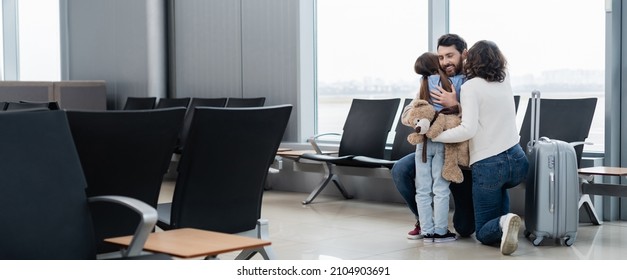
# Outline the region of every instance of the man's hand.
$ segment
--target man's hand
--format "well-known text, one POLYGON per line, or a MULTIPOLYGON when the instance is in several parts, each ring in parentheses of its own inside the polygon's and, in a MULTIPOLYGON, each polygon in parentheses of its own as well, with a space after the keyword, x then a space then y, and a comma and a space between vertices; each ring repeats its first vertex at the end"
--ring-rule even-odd
POLYGON ((451 92, 444 90, 441 86, 437 86, 437 89, 431 90, 430 95, 434 103, 440 104, 444 107, 448 107, 458 105, 459 103, 457 100, 457 96, 455 87, 452 87, 451 92))

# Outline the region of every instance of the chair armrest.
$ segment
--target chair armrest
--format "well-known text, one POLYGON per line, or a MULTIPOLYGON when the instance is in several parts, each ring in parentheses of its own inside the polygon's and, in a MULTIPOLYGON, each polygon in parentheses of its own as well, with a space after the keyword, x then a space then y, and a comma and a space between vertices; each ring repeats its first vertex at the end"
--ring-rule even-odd
POLYGON ((324 136, 334 135, 335 136, 340 136, 343 134, 337 133, 321 133, 323 134, 318 134, 311 137, 307 140, 311 145, 316 152, 318 154, 322 154, 322 150, 319 147, 316 140, 321 137, 324 136))
POLYGON ((125 206, 134 211, 140 215, 140 222, 127 249, 122 252, 123 257, 136 256, 140 255, 147 240, 149 235, 155 226, 158 216, 156 209, 141 201, 130 197, 111 195, 107 195, 103 196, 96 196, 88 198, 88 202, 109 202, 125 206))
POLYGON ((595 145, 591 142, 581 141, 577 141, 576 142, 572 142, 568 143, 570 144, 574 147, 580 145, 595 145))
POLYGON ((364 156, 356 156, 352 158, 354 159, 353 160, 364 163, 374 164, 379 165, 383 167, 386 167, 391 168, 394 164, 396 162, 395 160, 391 160, 381 159, 364 156))

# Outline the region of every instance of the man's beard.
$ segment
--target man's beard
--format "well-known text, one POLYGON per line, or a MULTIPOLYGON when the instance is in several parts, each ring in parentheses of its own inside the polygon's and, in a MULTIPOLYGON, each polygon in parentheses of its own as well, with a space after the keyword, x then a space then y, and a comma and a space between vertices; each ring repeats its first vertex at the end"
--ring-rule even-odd
POLYGON ((443 67, 442 68, 442 69, 449 77, 457 75, 462 73, 463 69, 461 62, 456 65, 451 63, 452 64, 448 64, 443 67), (451 70, 450 66, 454 67, 451 70))

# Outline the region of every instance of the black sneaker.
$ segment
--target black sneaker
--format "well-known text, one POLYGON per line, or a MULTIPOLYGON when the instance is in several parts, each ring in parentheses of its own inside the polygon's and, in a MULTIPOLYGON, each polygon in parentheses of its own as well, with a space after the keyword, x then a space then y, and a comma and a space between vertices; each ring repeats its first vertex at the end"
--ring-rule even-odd
POLYGON ((425 234, 421 235, 423 236, 423 242, 426 243, 430 243, 434 242, 434 238, 435 234, 425 234))
POLYGON ((457 240, 457 235, 449 231, 446 231, 448 232, 442 235, 438 234, 437 233, 433 235, 433 242, 439 243, 444 242, 448 242, 457 240))

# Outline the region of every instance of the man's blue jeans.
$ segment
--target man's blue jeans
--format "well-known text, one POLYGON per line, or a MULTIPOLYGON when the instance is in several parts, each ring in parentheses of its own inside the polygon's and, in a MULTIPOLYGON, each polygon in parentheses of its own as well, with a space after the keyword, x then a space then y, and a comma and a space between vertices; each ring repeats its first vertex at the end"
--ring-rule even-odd
MULTIPOLYGON (((469 237, 475 230, 475 224, 472 194, 472 175, 470 170, 462 170, 464 178, 463 183, 451 183, 449 187, 453 196, 455 207, 453 218, 453 223, 456 233, 463 237, 469 237)), ((415 202, 416 189, 414 181, 415 179, 415 153, 410 153, 396 162, 392 169, 392 178, 398 191, 406 202, 408 207, 416 217, 418 222, 418 214, 416 200, 415 202)))

